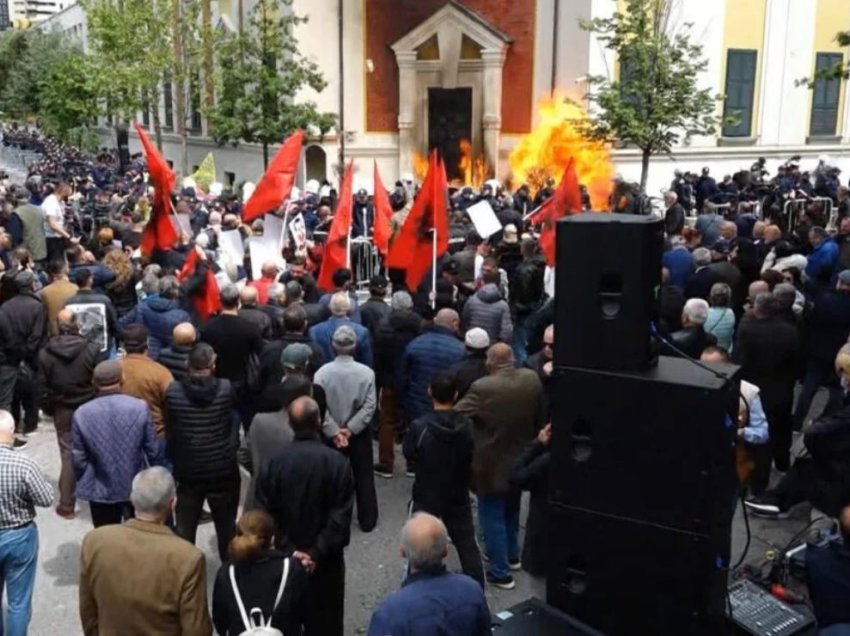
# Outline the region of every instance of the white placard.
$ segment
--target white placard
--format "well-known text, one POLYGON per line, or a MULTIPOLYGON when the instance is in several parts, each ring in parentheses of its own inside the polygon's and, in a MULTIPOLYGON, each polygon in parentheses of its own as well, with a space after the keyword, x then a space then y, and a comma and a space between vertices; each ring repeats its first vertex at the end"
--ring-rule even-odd
POLYGON ((175 213, 170 216, 176 223, 176 230, 182 235, 184 234, 190 237, 194 235, 191 226, 191 219, 189 215, 175 213))
POLYGON ((222 231, 218 237, 218 243, 220 248, 223 252, 227 253, 231 261, 237 264, 241 264, 244 258, 244 249, 242 236, 239 230, 232 230, 222 231))
POLYGON ((300 253, 306 251, 307 247, 307 239, 306 226, 304 221, 303 214, 299 213, 290 220, 289 227, 295 246, 295 251, 300 253))
POLYGON ((284 219, 280 217, 271 214, 267 214, 264 216, 263 233, 262 237, 264 241, 270 244, 274 241, 275 246, 280 249, 284 228, 284 219))
POLYGON ((491 206, 487 201, 481 201, 466 209, 466 212, 469 216, 479 235, 485 240, 493 234, 502 230, 502 226, 491 206))
POLYGON ((282 271, 285 267, 286 263, 280 251, 276 246, 262 240, 262 237, 250 239, 248 245, 251 262, 252 280, 259 280, 262 276, 262 267, 265 262, 275 262, 282 271))

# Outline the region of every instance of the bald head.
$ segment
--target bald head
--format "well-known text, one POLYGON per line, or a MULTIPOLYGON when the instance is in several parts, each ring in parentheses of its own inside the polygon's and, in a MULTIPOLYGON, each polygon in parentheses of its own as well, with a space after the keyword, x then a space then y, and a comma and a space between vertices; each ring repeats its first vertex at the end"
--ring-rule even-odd
POLYGON ((438 311, 434 319, 434 325, 440 327, 446 328, 456 332, 459 329, 460 321, 458 313, 452 309, 444 308, 438 311))
POLYGON ((408 560, 412 573, 421 572, 434 572, 440 569, 448 553, 449 542, 446 527, 440 519, 427 513, 417 513, 405 524, 402 533, 402 544, 401 548, 402 556, 408 560))
POLYGON ((351 308, 351 302, 347 292, 337 292, 331 298, 329 304, 329 309, 332 315, 336 317, 347 316, 351 308))
POLYGON ((311 397, 303 396, 294 400, 288 407, 289 423, 294 433, 298 436, 304 436, 316 434, 319 430, 322 424, 318 404, 311 397))
POLYGON ((0 443, 9 444, 13 442, 15 434, 15 422, 13 416, 6 410, 0 410, 0 443))
POLYGON ((277 274, 278 270, 276 263, 272 261, 266 261, 262 266, 261 271, 263 278, 275 278, 277 274))
POLYGON ((173 341, 175 345, 185 347, 192 346, 196 340, 196 332, 194 327, 191 323, 185 322, 175 326, 173 330, 173 341))
POLYGON ((513 366, 514 362, 514 357, 513 352, 510 346, 504 343, 498 343, 493 345, 488 349, 486 359, 486 366, 491 374, 507 367, 513 366))
POLYGON ((756 221, 753 227, 752 234, 754 240, 760 240, 764 238, 767 225, 764 221, 756 221))
POLYGON ((759 294, 767 293, 770 292, 768 282, 762 280, 758 280, 753 282, 749 285, 748 292, 748 299, 751 303, 759 294))
POLYGON ((778 225, 767 225, 764 230, 764 241, 767 243, 772 243, 781 239, 782 237, 782 232, 778 225))
POLYGON ((240 291, 240 300, 242 307, 249 308, 258 306, 258 292, 256 288, 247 286, 240 291))

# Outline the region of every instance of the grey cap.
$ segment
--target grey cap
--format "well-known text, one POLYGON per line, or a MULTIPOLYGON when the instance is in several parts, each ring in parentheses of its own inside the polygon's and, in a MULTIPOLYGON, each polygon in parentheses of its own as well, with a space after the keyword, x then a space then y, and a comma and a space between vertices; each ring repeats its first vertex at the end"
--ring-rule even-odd
POLYGON ((92 379, 94 386, 98 387, 111 386, 121 383, 122 378, 122 367, 120 361, 103 361, 94 368, 92 379))
POLYGON ((846 285, 850 285, 850 269, 845 269, 838 274, 838 279, 842 284, 846 285))
POLYGON ((396 291, 391 298, 391 308, 394 310, 402 310, 404 309, 409 310, 413 308, 413 302, 409 293, 405 291, 396 291))
POLYGON ((35 282, 35 276, 31 271, 24 269, 19 271, 14 275, 13 282, 17 290, 21 290, 33 286, 35 282))
POLYGON ((301 343, 292 343, 285 347, 282 352, 280 360, 281 364, 284 368, 303 370, 307 367, 312 351, 308 345, 301 343))
POLYGON ((337 328, 333 335, 333 344, 338 347, 344 348, 356 345, 357 338, 355 332, 351 327, 343 325, 337 328))

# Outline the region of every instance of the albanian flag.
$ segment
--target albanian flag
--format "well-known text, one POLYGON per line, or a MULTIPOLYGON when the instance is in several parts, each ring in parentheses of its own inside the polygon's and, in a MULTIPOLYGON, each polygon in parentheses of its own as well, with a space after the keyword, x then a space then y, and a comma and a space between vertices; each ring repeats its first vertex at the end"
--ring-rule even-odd
POLYGON ((380 254, 386 256, 389 246, 389 240, 392 230, 391 228, 392 208, 387 190, 386 190, 380 177, 376 160, 374 166, 374 192, 373 196, 374 214, 374 227, 373 231, 374 243, 380 254))
POLYGON ((189 254, 182 268, 177 277, 182 282, 196 275, 198 267, 201 266, 205 268, 204 278, 199 287, 194 291, 192 300, 197 313, 201 320, 205 321, 211 316, 221 311, 221 305, 218 284, 213 273, 207 264, 202 263, 196 247, 189 254))
POLYGON ((556 258, 555 229, 557 220, 565 216, 582 212, 582 200, 574 164, 574 160, 570 158, 557 189, 542 205, 536 216, 535 223, 542 223, 542 227, 539 240, 540 246, 546 258, 547 265, 554 267, 556 258))
POLYGON ((428 172, 405 223, 389 250, 387 257, 387 268, 406 269, 406 284, 409 290, 416 290, 429 269, 435 265, 435 259, 443 255, 448 249, 449 237, 449 228, 447 210, 447 181, 444 164, 435 151, 430 155, 428 172))
POLYGON ((140 247, 141 253, 146 256, 150 255, 156 250, 167 250, 172 248, 179 238, 178 233, 171 218, 171 192, 174 186, 175 176, 164 159, 150 140, 142 127, 136 122, 135 127, 144 149, 150 178, 154 185, 154 196, 152 202, 150 217, 143 231, 140 247))
POLYGON ((341 186, 336 210, 328 234, 319 277, 317 283, 319 289, 330 290, 334 288, 332 277, 336 270, 349 267, 348 258, 348 244, 352 220, 353 161, 351 161, 346 168, 341 186))
POLYGON ((303 131, 298 130, 285 140, 257 185, 251 196, 245 204, 242 213, 243 222, 248 223, 270 211, 277 209, 290 195, 294 184, 297 167, 299 162, 304 135, 303 131))

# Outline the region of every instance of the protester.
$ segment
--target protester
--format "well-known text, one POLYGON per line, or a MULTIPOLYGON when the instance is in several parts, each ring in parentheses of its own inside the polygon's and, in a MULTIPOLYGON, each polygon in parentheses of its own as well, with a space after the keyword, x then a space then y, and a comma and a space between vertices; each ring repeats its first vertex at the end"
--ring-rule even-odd
POLYGON ((127 633, 130 625, 133 633, 160 634, 164 636, 210 636, 212 627, 208 613, 205 558, 201 551, 172 533, 164 524, 171 517, 175 502, 175 481, 163 467, 152 467, 138 473, 132 480, 130 501, 136 516, 123 524, 97 528, 86 535, 81 546, 79 588, 79 610, 83 631, 86 635, 127 633))
POLYGON ((188 374, 188 358, 197 339, 196 330, 190 322, 183 322, 174 327, 172 335, 172 345, 160 350, 158 362, 170 372, 174 380, 178 382, 182 381, 188 374))
POLYGON ((63 260, 49 263, 47 271, 52 281, 41 290, 41 299, 47 311, 48 331, 50 336, 55 336, 57 332, 57 317, 59 313, 65 306, 68 300, 74 296, 78 290, 77 285, 71 282, 68 277, 68 264, 63 260))
POLYGON ((148 405, 158 439, 165 439, 165 397, 167 389, 174 379, 168 369, 151 359, 148 354, 149 333, 146 327, 140 324, 129 324, 121 334, 126 354, 120 361, 122 372, 122 381, 121 388, 123 393, 140 399, 148 405))
POLYGON ((487 332, 480 328, 473 328, 466 331, 464 338, 466 354, 463 360, 451 367, 449 371, 455 378, 455 386, 458 395, 456 399, 460 399, 466 394, 473 382, 487 375, 486 360, 486 353, 491 343, 487 332))
POLYGON ((150 298, 139 304, 131 311, 127 313, 119 320, 122 327, 136 323, 144 325, 149 331, 148 349, 151 359, 158 360, 161 350, 171 345, 175 327, 182 323, 189 323, 191 319, 190 315, 180 306, 180 284, 174 276, 163 276, 158 283, 158 297, 150 298))
POLYGON ((850 505, 845 505, 838 516, 841 541, 831 541, 825 546, 806 545, 806 572, 807 586, 818 626, 825 634, 831 626, 835 633, 840 635, 842 626, 846 629, 850 626, 850 605, 846 602, 850 595, 850 505))
POLYGON ((253 287, 245 287, 240 292, 240 303, 239 316, 246 319, 257 327, 264 340, 270 339, 272 335, 272 321, 268 314, 259 307, 259 299, 258 290, 253 287))
POLYGON ((286 308, 283 315, 282 334, 278 339, 273 339, 265 344, 260 357, 260 385, 265 388, 281 382, 283 375, 280 362, 282 353, 290 344, 304 344, 310 348, 310 356, 307 365, 304 370, 311 378, 324 363, 325 358, 321 348, 307 336, 307 318, 306 313, 301 305, 297 304, 286 308))
POLYGON ((709 307, 707 302, 700 298, 692 298, 685 303, 681 320, 682 328, 668 335, 662 349, 662 354, 676 356, 682 356, 692 358, 698 358, 706 347, 717 344, 717 340, 715 336, 705 330, 705 325, 709 317, 709 307))
POLYGON ((79 268, 74 275, 74 280, 78 287, 77 293, 68 300, 65 305, 77 315, 81 325, 81 333, 100 347, 101 351, 106 352, 108 357, 114 358, 117 350, 118 324, 116 311, 109 297, 93 290, 94 280, 92 270, 85 268, 79 268))
POLYGON ((312 347, 313 343, 291 342, 281 351, 278 362, 280 381, 268 383, 256 401, 257 414, 274 413, 286 408, 306 388, 307 393, 317 402, 324 421, 327 408, 327 401, 325 392, 321 385, 313 383, 309 372, 312 367, 312 360, 315 352, 312 347))
POLYGON ((349 317, 352 307, 349 295, 344 292, 338 292, 328 299, 328 305, 331 317, 309 329, 310 339, 318 345, 326 361, 332 361, 336 355, 332 345, 332 339, 334 334, 339 327, 345 325, 350 327, 356 335, 356 348, 355 357, 356 361, 372 368, 374 364, 369 332, 366 328, 354 321, 349 317))

